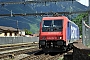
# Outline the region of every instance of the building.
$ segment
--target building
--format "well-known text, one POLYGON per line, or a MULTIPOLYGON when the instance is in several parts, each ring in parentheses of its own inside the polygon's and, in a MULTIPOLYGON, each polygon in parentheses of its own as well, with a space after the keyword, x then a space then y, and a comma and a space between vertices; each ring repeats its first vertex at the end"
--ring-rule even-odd
POLYGON ((0 26, 0 37, 10 37, 19 36, 19 31, 21 30, 17 29, 14 29, 16 28, 10 27, 0 26))

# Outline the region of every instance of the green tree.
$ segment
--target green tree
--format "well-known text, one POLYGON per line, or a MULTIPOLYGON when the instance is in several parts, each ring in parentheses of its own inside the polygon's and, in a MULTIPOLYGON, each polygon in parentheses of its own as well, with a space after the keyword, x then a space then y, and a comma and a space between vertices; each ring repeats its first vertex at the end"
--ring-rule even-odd
POLYGON ((32 33, 32 32, 26 29, 24 29, 25 33, 25 35, 33 34, 32 33))

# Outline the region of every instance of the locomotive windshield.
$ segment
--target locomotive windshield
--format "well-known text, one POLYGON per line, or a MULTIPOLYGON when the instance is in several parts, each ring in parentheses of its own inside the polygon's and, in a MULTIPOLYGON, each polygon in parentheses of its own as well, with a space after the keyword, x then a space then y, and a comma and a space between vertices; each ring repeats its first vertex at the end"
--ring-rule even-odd
POLYGON ((50 20, 45 20, 43 26, 46 27, 50 27, 52 23, 52 21, 50 20))
POLYGON ((55 32, 53 31, 59 32, 57 31, 62 31, 63 24, 63 20, 44 20, 42 26, 42 31, 45 32, 55 32))

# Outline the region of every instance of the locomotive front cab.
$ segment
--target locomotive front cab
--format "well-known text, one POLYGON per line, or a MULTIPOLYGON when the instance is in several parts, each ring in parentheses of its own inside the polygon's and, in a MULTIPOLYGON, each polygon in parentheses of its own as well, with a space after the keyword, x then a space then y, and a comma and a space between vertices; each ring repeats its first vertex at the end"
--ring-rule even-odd
POLYGON ((60 48, 62 46, 66 45, 66 43, 63 39, 63 19, 54 19, 50 20, 46 19, 48 20, 43 20, 41 26, 40 36, 39 41, 39 48, 60 48))

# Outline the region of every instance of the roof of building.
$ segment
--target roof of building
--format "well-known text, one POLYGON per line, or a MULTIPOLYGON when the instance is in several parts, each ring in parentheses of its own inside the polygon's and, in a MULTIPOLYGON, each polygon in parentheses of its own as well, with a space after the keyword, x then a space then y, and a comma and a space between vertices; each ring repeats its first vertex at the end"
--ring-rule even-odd
POLYGON ((16 31, 18 30, 12 27, 0 26, 0 29, 3 30, 8 31, 6 30, 11 31, 16 31))

